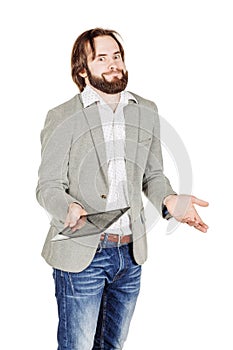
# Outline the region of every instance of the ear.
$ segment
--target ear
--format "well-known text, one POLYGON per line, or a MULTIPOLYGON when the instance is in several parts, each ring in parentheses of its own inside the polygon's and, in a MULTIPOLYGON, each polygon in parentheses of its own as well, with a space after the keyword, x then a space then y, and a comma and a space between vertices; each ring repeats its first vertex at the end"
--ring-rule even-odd
POLYGON ((81 77, 85 79, 86 77, 87 79, 87 73, 85 67, 79 74, 81 77))

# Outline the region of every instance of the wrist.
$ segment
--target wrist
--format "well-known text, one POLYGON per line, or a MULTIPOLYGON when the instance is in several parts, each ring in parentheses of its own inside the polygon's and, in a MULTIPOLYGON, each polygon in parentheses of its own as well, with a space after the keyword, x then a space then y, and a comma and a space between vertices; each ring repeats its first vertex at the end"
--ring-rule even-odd
POLYGON ((162 208, 162 217, 167 220, 170 220, 168 219, 172 218, 172 214, 169 212, 170 208, 168 211, 167 205, 170 203, 168 202, 174 198, 174 196, 177 196, 177 194, 172 194, 167 196, 166 196, 163 201, 162 208))
POLYGON ((167 206, 167 204, 171 198, 172 199, 175 195, 176 197, 176 194, 173 194, 166 196, 163 201, 163 205, 166 206, 167 206))
POLYGON ((70 202, 69 208, 73 208, 77 206, 81 209, 83 209, 83 208, 80 204, 76 202, 72 202, 71 204, 70 202))

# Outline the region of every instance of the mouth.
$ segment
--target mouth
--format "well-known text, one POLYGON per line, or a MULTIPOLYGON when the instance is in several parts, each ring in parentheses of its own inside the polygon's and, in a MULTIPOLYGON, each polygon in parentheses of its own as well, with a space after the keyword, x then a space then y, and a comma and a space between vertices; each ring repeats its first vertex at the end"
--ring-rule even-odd
POLYGON ((121 78, 122 76, 122 71, 120 70, 115 71, 111 72, 103 73, 103 76, 114 78, 121 78))

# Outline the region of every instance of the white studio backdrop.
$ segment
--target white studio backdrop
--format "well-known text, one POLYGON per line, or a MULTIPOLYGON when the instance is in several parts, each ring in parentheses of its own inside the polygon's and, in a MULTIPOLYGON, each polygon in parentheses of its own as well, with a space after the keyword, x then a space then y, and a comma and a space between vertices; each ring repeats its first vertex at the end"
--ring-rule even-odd
MULTIPOLYGON (((231 1, 183 1, 160 0, 136 2, 116 1, 65 1, 56 0, 29 1, 7 1, 0 5, 1 45, 1 182, 2 186, 1 275, 1 341, 5 349, 56 349, 57 314, 51 270, 39 255, 49 226, 49 218, 43 209, 36 203, 35 192, 40 156, 40 133, 48 110, 70 98, 78 92, 70 76, 70 56, 73 43, 79 34, 85 30, 99 26, 117 30, 122 36, 126 54, 126 62, 129 73, 129 90, 156 102, 161 116, 174 128, 182 141, 191 161, 193 181, 192 194, 210 202, 209 208, 201 208, 199 212, 210 228, 207 235, 181 224, 172 234, 167 234, 167 222, 161 219, 148 233, 149 258, 143 269, 141 292, 126 344, 125 350, 157 349, 162 350, 195 350, 218 349, 231 350, 233 346, 232 332, 233 322, 232 246, 231 207, 232 190, 231 149, 232 90, 233 72, 232 35, 233 31, 231 1)), ((173 154, 163 145, 165 171, 175 189, 179 191, 179 175, 173 154)))

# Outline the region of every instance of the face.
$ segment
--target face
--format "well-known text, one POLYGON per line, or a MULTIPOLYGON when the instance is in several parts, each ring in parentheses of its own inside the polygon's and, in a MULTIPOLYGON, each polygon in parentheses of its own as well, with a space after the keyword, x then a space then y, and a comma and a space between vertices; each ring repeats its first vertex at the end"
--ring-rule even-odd
POLYGON ((122 59, 120 51, 117 43, 112 37, 108 36, 95 37, 94 42, 96 53, 94 60, 93 61, 92 53, 90 48, 88 49, 87 62, 88 67, 83 76, 86 80, 86 83, 90 85, 99 90, 108 94, 114 94, 118 93, 122 91, 126 88, 128 80, 128 74, 124 63, 122 59))

